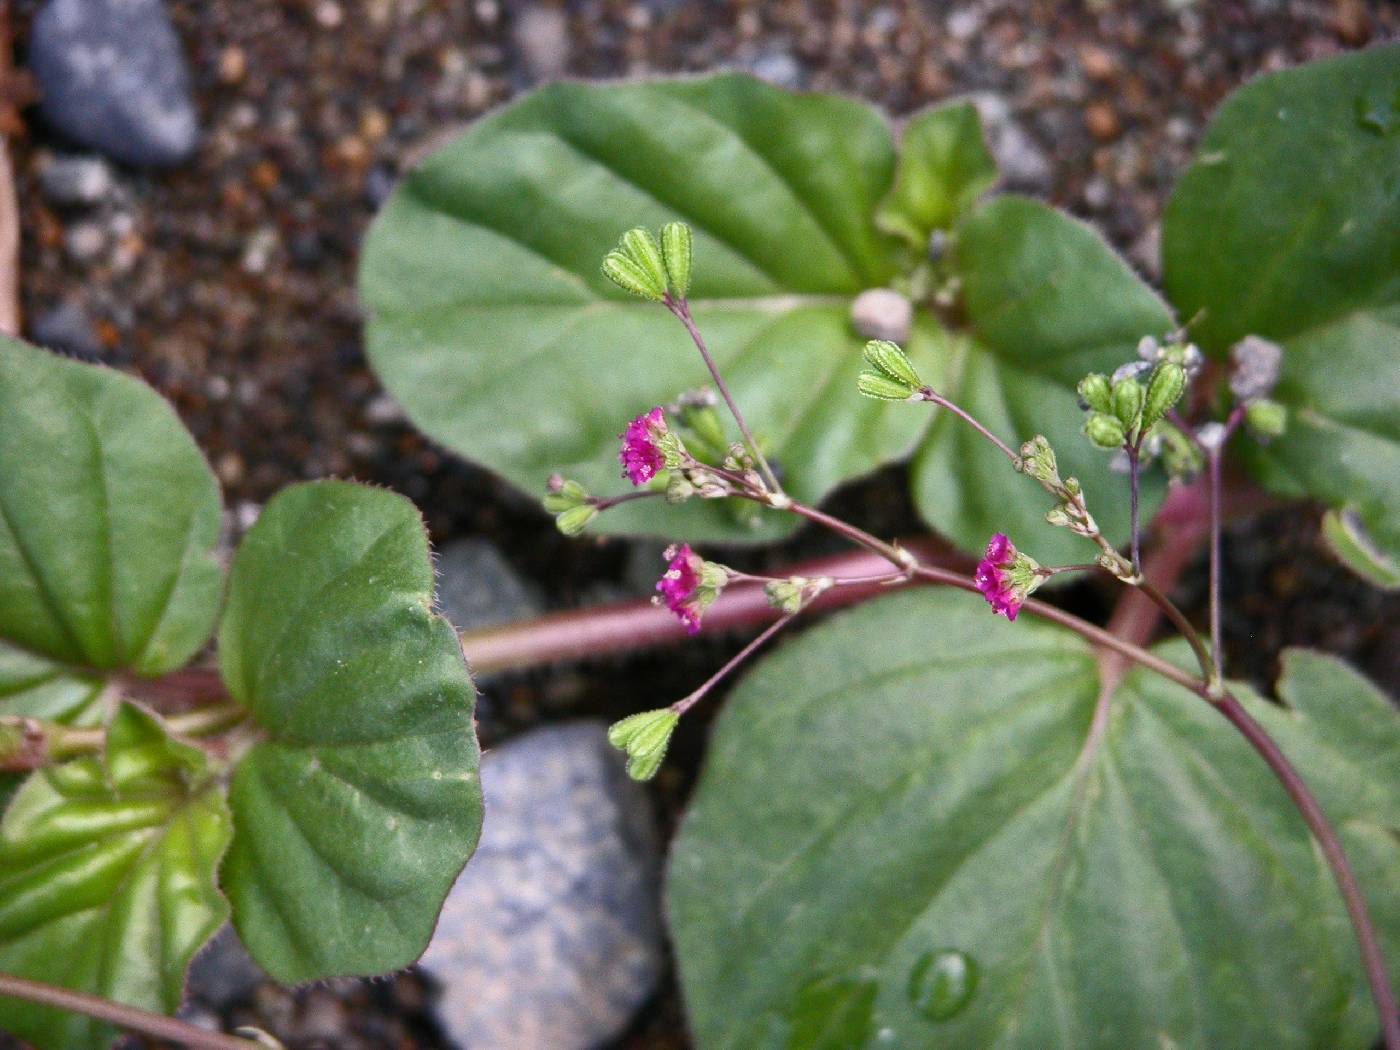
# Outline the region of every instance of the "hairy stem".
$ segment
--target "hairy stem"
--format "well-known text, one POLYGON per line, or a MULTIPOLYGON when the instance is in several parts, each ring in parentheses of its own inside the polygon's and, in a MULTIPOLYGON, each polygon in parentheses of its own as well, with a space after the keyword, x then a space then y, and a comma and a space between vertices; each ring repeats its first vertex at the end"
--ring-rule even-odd
POLYGON ((1386 1050, 1400 1050, 1400 1016, 1376 933, 1363 896, 1336 832, 1299 774, 1266 731, 1254 720, 1232 694, 1227 692, 1213 704, 1239 731, 1268 765, 1287 792, 1322 850, 1343 899, 1356 936, 1372 997, 1379 1015, 1386 1050))
POLYGON ((731 394, 690 313, 688 304, 684 299, 674 300, 668 295, 664 301, 670 310, 684 326, 702 357, 721 395, 734 418, 749 451, 772 492, 779 493, 783 491, 731 394))
POLYGON ((1130 490, 1130 528, 1131 564, 1134 577, 1141 577, 1140 530, 1139 487, 1140 461, 1140 439, 1125 446, 1128 457, 1130 490))
POLYGON ((173 1041, 196 1050, 256 1050, 259 1043, 203 1029, 171 1017, 73 990, 0 972, 0 995, 83 1014, 154 1038, 173 1041))
POLYGON ((790 613, 780 618, 755 637, 708 679, 687 696, 671 705, 671 709, 678 714, 684 714, 687 710, 701 699, 716 685, 741 665, 766 642, 786 626, 798 613, 790 613))
POLYGON ((1203 680, 1213 689, 1219 686, 1219 674, 1210 652, 1199 633, 1175 604, 1157 587, 1144 577, 1140 578, 1134 586, 1158 607, 1191 647, 1201 669, 1203 680))
POLYGON ((993 444, 1009 459, 1013 466, 1019 469, 1020 459, 1018 454, 973 416, 956 404, 940 395, 930 387, 924 386, 917 393, 924 400, 937 405, 955 414, 993 444))
POLYGON ((1221 609, 1222 576, 1221 551, 1221 481, 1224 450, 1230 436, 1243 418, 1244 406, 1237 406, 1227 419, 1224 430, 1218 441, 1212 443, 1205 451, 1207 462, 1210 498, 1209 505, 1210 529, 1209 554, 1209 613, 1211 644, 1216 663, 1223 673, 1224 663, 1221 609))

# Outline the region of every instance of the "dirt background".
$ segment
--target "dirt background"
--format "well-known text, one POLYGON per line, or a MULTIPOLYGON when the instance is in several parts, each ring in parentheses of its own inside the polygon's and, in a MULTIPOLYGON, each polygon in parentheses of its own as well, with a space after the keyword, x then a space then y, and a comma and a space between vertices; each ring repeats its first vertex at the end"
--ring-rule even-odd
MULTIPOLYGON (((33 113, 14 154, 23 225, 22 301, 30 321, 63 309, 86 318, 90 356, 140 374, 172 400, 217 470, 233 518, 244 518, 285 483, 336 474, 394 487, 422 507, 435 541, 482 535, 556 607, 636 587, 629 543, 564 540, 529 499, 430 444, 405 425, 366 368, 353 281, 363 230, 402 170, 432 142, 553 73, 592 78, 743 67, 797 87, 853 93, 898 116, 953 94, 982 90, 1000 96, 1045 170, 1030 180, 1053 202, 1094 223, 1151 278, 1158 217, 1168 189, 1216 102, 1251 75, 1400 35, 1400 4, 1357 0, 907 3, 776 3, 583 0, 552 6, 485 0, 172 0, 169 6, 189 59, 205 138, 194 160, 167 174, 119 170, 117 187, 97 208, 55 209, 38 190, 39 172, 58 143, 33 113)), ((1347 657, 1393 692, 1400 681, 1400 603, 1355 582, 1321 553, 1311 507, 1273 511, 1232 528, 1227 543, 1231 672, 1268 685, 1282 645, 1308 644, 1347 657)), ((682 650, 514 676, 495 688, 480 712, 486 745, 537 722, 587 714, 613 717, 684 692, 737 643, 713 638, 682 650)), ((428 1007, 432 989, 413 973, 390 982, 349 982, 290 993, 268 987, 226 1022, 260 1021, 277 1030, 315 1009, 333 1018, 340 1036, 311 1036, 288 1045, 440 1046, 428 1007)), ((852 516, 885 533, 919 531, 898 470, 886 470, 837 496, 852 516)), ((678 1000, 670 984, 617 1047, 686 1047, 678 1000)), ((669 831, 693 779, 701 733, 685 734, 655 789, 669 831)), ((1203 612, 1204 566, 1194 565, 1177 592, 1195 618, 1203 612)), ((1087 613, 1104 614, 1104 595, 1088 585, 1066 599, 1087 613)), ((32 0, 16 4, 16 39, 21 65, 32 0)), ((820 549, 803 536, 765 561, 820 549)))

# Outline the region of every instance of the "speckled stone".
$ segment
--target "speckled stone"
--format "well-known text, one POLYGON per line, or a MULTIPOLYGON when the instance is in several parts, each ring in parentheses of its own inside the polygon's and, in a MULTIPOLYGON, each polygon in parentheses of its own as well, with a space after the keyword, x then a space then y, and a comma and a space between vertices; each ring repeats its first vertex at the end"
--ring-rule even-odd
POLYGON ((626 778, 618 753, 608 746, 603 722, 580 722, 534 730, 487 754, 481 771, 486 813, 481 844, 449 896, 422 964, 443 986, 439 1015, 448 1036, 466 1050, 587 1050, 618 1036, 650 994, 664 969, 663 933, 659 915, 660 854, 649 799, 642 787, 626 778))
POLYGON ((186 159, 197 146, 198 129, 186 65, 176 35, 160 0, 49 0, 33 21, 28 56, 29 65, 41 89, 41 110, 46 119, 67 137, 123 163, 150 167, 175 165, 186 159))

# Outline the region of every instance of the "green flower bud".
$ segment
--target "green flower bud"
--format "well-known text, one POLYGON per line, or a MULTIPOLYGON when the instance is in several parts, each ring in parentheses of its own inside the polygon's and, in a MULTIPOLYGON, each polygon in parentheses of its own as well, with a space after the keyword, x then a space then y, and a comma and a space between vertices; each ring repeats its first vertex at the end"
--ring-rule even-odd
POLYGON ((1089 409, 1103 413, 1109 413, 1113 411, 1111 386, 1107 377, 1099 373, 1091 373, 1083 378, 1078 385, 1077 391, 1080 397, 1089 409))
POLYGON ((1056 457, 1053 449, 1046 438, 1040 434, 1036 437, 1023 443, 1020 449, 1020 460, 1019 469, 1041 483, 1051 486, 1058 486, 1062 483, 1058 474, 1056 457))
POLYGON ((916 392, 914 387, 876 371, 864 370, 858 375, 857 384, 859 392, 865 396, 877 399, 891 401, 908 401, 916 392))
POLYGON ((1141 427, 1146 431, 1164 417, 1180 398, 1185 388, 1186 376, 1185 370, 1181 364, 1168 360, 1159 364, 1154 371, 1148 383, 1142 413, 1141 427))
POLYGON ((765 594, 771 607, 788 614, 794 614, 801 611, 805 606, 833 585, 833 580, 829 577, 821 577, 811 578, 799 576, 793 576, 784 579, 769 581, 765 586, 765 594))
POLYGON ((566 536, 573 537, 580 534, 597 513, 597 508, 590 504, 583 504, 566 510, 556 516, 556 526, 559 531, 566 536))
POLYGON ((545 511, 556 515, 585 503, 589 498, 588 493, 578 482, 571 480, 563 482, 557 490, 547 493, 542 502, 545 511))
POLYGON ((1162 462, 1169 475, 1174 478, 1189 478, 1198 475, 1204 464, 1204 458, 1196 443, 1188 438, 1184 433, 1174 426, 1160 425, 1156 431, 1162 435, 1162 462))
POLYGON ((668 504, 678 504, 686 501, 696 493, 696 488, 682 471, 672 471, 668 478, 665 499, 668 504))
POLYGON ((661 227, 661 249, 665 269, 673 294, 680 298, 684 298, 688 291, 691 275, 692 253, 692 237, 690 229, 686 224, 679 222, 671 222, 661 227))
POLYGON ((677 415, 680 423, 692 432, 697 440, 697 445, 719 457, 723 456, 728 445, 728 438, 725 433, 722 421, 716 409, 710 405, 681 402, 677 415))
POLYGON ((613 724, 607 733, 610 744, 628 755, 627 772, 634 780, 645 781, 654 776, 664 758, 671 736, 679 720, 679 713, 669 708, 661 708, 632 715, 613 724))
POLYGON ((1133 432, 1139 426, 1145 395, 1143 387, 1136 379, 1125 378, 1118 381, 1112 388, 1113 413, 1121 424, 1125 434, 1133 432))
POLYGON ((667 285, 666 269, 661 249, 656 239, 650 231, 642 227, 635 227, 622 235, 619 246, 620 250, 634 261, 648 274, 649 278, 664 290, 667 285))
POLYGON ((1073 522, 1073 520, 1065 508, 1063 504, 1060 504, 1045 513, 1045 521, 1049 524, 1056 527, 1069 527, 1073 522))
POLYGON ((866 361, 873 368, 893 380, 907 385, 912 389, 917 389, 923 386, 922 380, 902 350, 894 343, 887 340, 872 340, 866 343, 863 353, 866 361))
POLYGON ((1095 446, 1107 450, 1118 449, 1123 445, 1125 438, 1124 426, 1116 416, 1096 412, 1090 415, 1084 424, 1084 432, 1095 446))
POLYGON ((665 282, 654 278, 644 268, 623 252, 617 250, 608 253, 602 264, 602 272, 610 280, 625 291, 643 298, 659 302, 665 296, 665 282))
POLYGON ((1245 422, 1256 435, 1264 439, 1278 438, 1285 432, 1287 420, 1287 410, 1281 403, 1267 399, 1259 399, 1249 403, 1245 411, 1245 422))

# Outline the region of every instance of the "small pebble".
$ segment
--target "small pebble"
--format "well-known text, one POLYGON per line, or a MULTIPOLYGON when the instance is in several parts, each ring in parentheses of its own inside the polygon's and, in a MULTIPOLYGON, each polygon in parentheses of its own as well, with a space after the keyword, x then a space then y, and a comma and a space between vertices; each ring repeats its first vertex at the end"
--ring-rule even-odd
POLYGON ((121 162, 141 166, 170 166, 184 161, 197 146, 198 128, 188 73, 178 39, 161 0, 48 0, 33 19, 27 60, 40 89, 40 108, 46 119, 72 140, 100 151, 121 162))
POLYGON ((96 222, 78 222, 68 228, 65 237, 65 247, 69 255, 75 262, 88 263, 93 261, 104 252, 107 240, 105 230, 96 222))
POLYGON ((47 202, 59 206, 91 206, 101 202, 114 190, 115 182, 111 166, 101 156, 75 155, 58 155, 50 158, 39 170, 40 188, 47 202))

